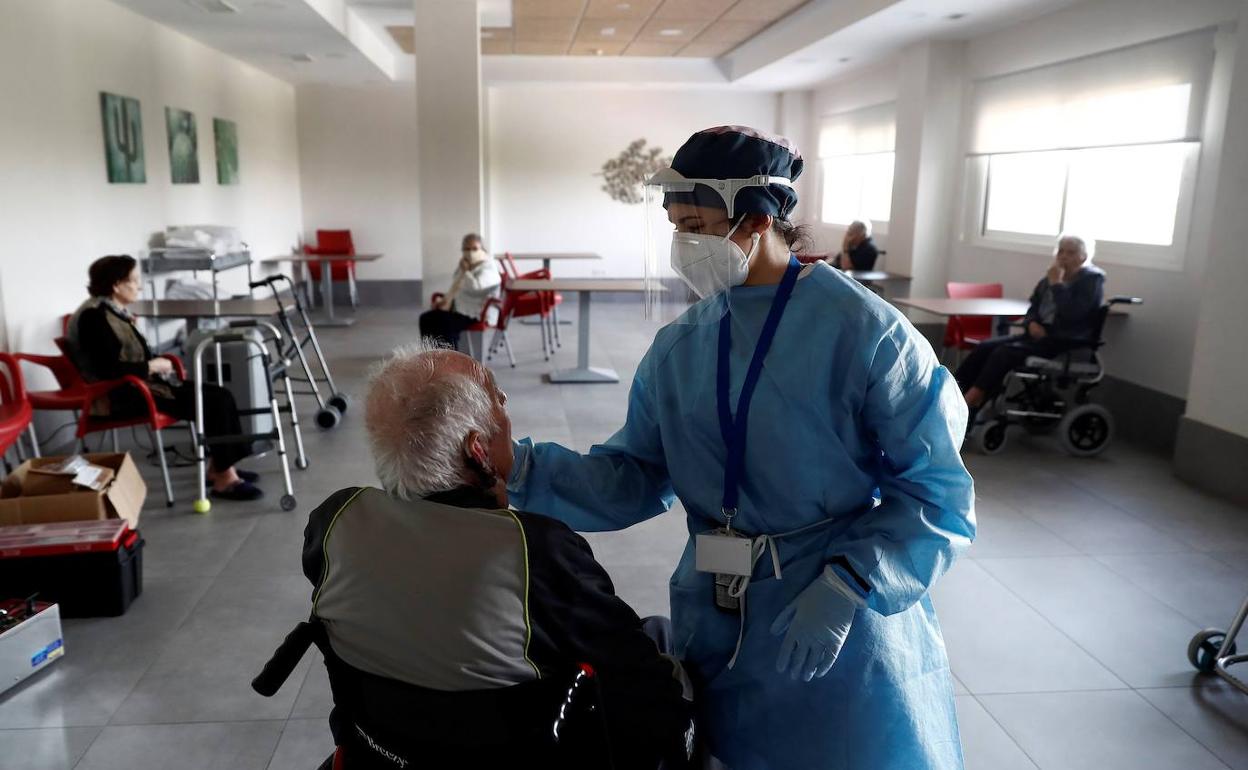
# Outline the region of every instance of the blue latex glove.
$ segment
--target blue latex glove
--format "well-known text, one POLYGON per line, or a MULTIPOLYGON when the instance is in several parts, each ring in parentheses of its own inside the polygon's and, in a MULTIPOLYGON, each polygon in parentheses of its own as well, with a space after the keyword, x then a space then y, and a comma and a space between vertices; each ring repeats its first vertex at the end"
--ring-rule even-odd
POLYGON ((792 678, 809 682, 815 677, 824 677, 834 664, 849 633, 856 609, 865 606, 865 598, 854 590, 829 566, 780 613, 770 628, 772 635, 784 635, 776 665, 777 671, 783 673, 787 670, 792 678))

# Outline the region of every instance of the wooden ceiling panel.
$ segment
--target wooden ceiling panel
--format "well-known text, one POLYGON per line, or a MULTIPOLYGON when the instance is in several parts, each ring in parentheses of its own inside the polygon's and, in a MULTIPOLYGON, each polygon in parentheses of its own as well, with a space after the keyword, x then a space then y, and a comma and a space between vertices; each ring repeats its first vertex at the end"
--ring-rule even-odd
POLYGON ((662 0, 589 0, 584 15, 586 19, 610 19, 643 21, 649 18, 651 14, 662 0))
POLYGON ((696 42, 703 43, 717 43, 738 44, 757 34, 762 28, 758 23, 749 21, 718 21, 708 27, 697 37, 696 42))
POLYGON ((486 39, 481 41, 481 51, 482 55, 509 55, 514 52, 513 41, 509 38, 500 40, 486 39))
POLYGON ((598 42, 586 42, 578 41, 573 43, 570 54, 584 56, 620 56, 628 45, 628 41, 598 42))
POLYGON ((486 27, 481 29, 481 39, 484 41, 489 40, 500 41, 505 40, 510 42, 513 38, 513 29, 509 27, 486 27))
POLYGON ((707 25, 708 21, 651 19, 642 29, 637 38, 638 42, 667 43, 690 43, 707 25))
POLYGON ((718 42, 706 42, 699 39, 680 50, 677 55, 680 57, 699 58, 714 58, 724 54, 736 46, 735 44, 718 42))
POLYGON ((587 0, 513 0, 513 20, 525 18, 580 18, 587 0))
POLYGON ((573 39, 577 26, 577 19, 520 18, 515 20, 514 37, 516 41, 535 42, 559 42, 568 43, 573 39))
POLYGON ((410 55, 414 53, 414 26, 387 26, 386 30, 399 48, 405 53, 410 55))
POLYGON ((723 20, 732 21, 747 21, 772 22, 786 15, 806 3, 808 0, 741 0, 723 16, 723 20))
POLYGON ((634 39, 640 30, 642 25, 640 20, 620 20, 584 19, 576 33, 575 38, 577 42, 620 42, 626 44, 634 39))
POLYGON ((674 56, 683 45, 680 43, 656 43, 641 41, 634 41, 624 52, 624 56, 638 56, 661 57, 674 56))
POLYGON ((656 20, 699 20, 708 23, 717 19, 734 4, 733 0, 664 0, 663 4, 658 8, 653 17, 656 20))
POLYGON ((546 42, 534 42, 517 40, 514 44, 514 53, 522 55, 562 55, 566 54, 569 47, 568 43, 546 42))

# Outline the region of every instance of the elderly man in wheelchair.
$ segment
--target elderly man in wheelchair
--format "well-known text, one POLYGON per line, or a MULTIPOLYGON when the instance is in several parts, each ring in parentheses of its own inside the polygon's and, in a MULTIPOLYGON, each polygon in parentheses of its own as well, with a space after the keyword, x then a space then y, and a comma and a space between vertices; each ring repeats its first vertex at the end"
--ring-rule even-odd
POLYGON ((1089 401, 1089 393, 1103 380, 1104 368, 1100 356, 1103 326, 1112 304, 1140 304, 1139 298, 1117 297, 1103 302, 1104 271, 1091 264, 1095 241, 1067 233, 1059 237, 1052 264, 1031 295, 1029 310, 1021 321, 1022 333, 985 340, 960 365, 955 375, 969 407, 968 442, 984 454, 994 454, 1004 447, 1010 425, 1021 425, 1029 432, 1042 435, 1056 430, 1059 443, 1074 456, 1091 456, 1102 452, 1113 437, 1113 418, 1107 409, 1089 401))
POLYGON ((508 508, 505 484, 513 455, 504 395, 487 369, 463 354, 422 345, 399 350, 374 371, 365 406, 365 423, 376 471, 384 489, 357 486, 336 492, 310 515, 304 542, 303 569, 313 586, 311 618, 292 632, 252 684, 263 696, 275 693, 312 643, 324 653, 334 704, 329 723, 338 748, 321 768, 339 770, 465 767, 609 768, 647 770, 684 767, 693 760, 692 687, 678 661, 665 654, 670 626, 663 618, 642 619, 614 593, 610 580, 583 539, 557 520, 508 508))

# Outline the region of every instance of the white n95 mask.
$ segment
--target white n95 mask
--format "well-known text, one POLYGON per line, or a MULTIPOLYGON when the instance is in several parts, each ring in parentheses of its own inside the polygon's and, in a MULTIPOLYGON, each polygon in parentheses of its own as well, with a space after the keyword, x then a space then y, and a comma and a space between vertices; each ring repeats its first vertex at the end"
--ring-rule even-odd
POLYGON ((757 250, 760 240, 759 233, 753 233, 750 254, 744 253, 736 243, 731 240, 731 236, 741 224, 739 220, 724 237, 700 234, 677 232, 672 235, 671 256, 671 266, 676 273, 699 298, 704 298, 744 283, 749 271, 749 261, 757 250))

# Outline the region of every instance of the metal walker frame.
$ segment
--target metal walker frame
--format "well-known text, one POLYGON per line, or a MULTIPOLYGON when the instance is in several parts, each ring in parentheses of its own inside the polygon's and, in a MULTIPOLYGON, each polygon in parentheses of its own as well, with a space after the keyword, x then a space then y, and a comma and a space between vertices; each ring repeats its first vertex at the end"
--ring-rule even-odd
POLYGON ((1188 646, 1189 661, 1201 672, 1216 674, 1244 693, 1248 694, 1248 682, 1229 671, 1231 666, 1248 662, 1248 654, 1237 654, 1236 639, 1248 618, 1248 598, 1246 598, 1227 631, 1214 628, 1204 629, 1194 636, 1188 646))
MULTIPOLYGON (((212 506, 207 496, 207 459, 204 448, 211 445, 250 442, 258 440, 275 440, 283 476, 285 493, 280 500, 281 510, 290 511, 296 506, 278 405, 271 378, 266 376, 265 383, 269 398, 269 408, 239 409, 240 415, 271 414, 273 421, 273 430, 267 432, 208 437, 205 431, 203 408, 203 354, 208 345, 239 344, 247 345, 258 351, 266 372, 270 372, 270 356, 265 344, 238 332, 223 331, 204 339, 196 347, 193 354, 193 364, 195 395, 195 420, 193 433, 198 471, 199 496, 194 505, 196 512, 207 513, 212 506)), ((283 372, 289 400, 293 412, 293 391, 287 375, 283 372)))

